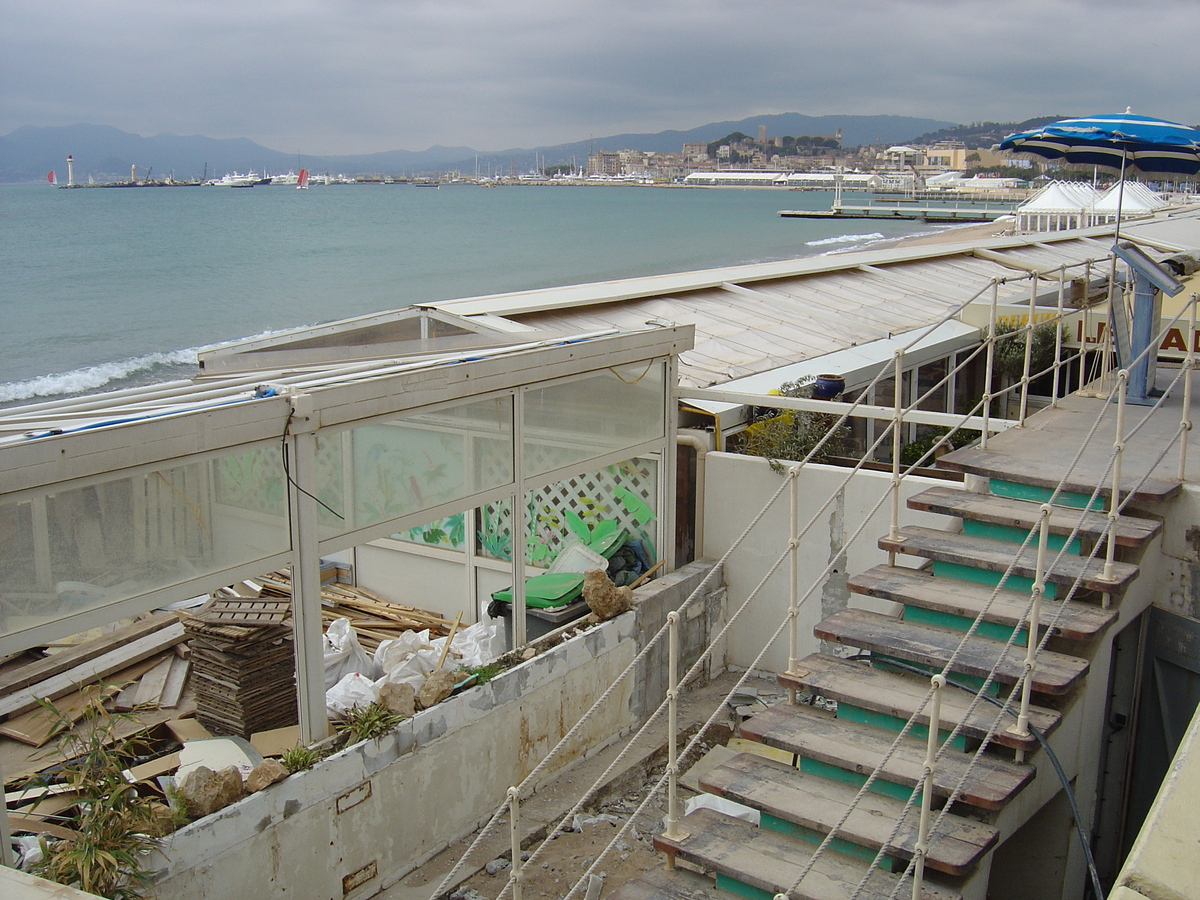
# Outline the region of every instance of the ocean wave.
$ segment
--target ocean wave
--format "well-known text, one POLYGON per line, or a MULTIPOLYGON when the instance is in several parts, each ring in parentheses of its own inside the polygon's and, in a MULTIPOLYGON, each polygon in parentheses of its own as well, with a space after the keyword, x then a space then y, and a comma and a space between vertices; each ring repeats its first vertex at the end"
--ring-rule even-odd
POLYGON ((48 374, 21 381, 0 384, 0 404, 37 398, 78 394, 97 390, 113 383, 165 368, 181 366, 195 367, 198 353, 202 348, 190 348, 181 350, 148 354, 140 357, 85 367, 61 373, 48 374))
POLYGON ((810 246, 814 247, 847 243, 872 242, 884 239, 885 235, 877 232, 868 234, 847 234, 806 242, 806 246, 810 246))

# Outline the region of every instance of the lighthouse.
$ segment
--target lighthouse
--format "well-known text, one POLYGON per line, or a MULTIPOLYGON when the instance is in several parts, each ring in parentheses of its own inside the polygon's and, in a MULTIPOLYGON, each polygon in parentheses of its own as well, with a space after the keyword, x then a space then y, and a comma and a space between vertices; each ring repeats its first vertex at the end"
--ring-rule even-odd
POLYGON ((68 187, 74 187, 73 174, 73 155, 69 154, 67 157, 68 181, 68 187))

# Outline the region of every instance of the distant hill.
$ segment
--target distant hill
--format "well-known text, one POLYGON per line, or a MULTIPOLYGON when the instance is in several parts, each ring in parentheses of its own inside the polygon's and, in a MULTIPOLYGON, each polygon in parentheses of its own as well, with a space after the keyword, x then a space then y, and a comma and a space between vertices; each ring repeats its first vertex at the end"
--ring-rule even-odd
POLYGON ((144 137, 107 126, 82 124, 58 127, 23 126, 0 138, 0 182, 37 181, 53 168, 65 180, 66 156, 73 153, 76 180, 126 178, 135 164, 139 173, 181 179, 219 176, 232 170, 283 172, 304 166, 314 172, 377 173, 400 174, 455 169, 473 172, 476 158, 493 169, 527 171, 537 155, 550 165, 575 161, 582 166, 590 150, 632 149, 678 153, 685 142, 711 142, 738 130, 756 136, 759 125, 765 125, 769 135, 832 135, 841 127, 843 146, 910 142, 923 133, 962 127, 936 120, 897 116, 811 116, 789 113, 712 123, 684 131, 614 135, 551 146, 479 152, 472 148, 434 146, 422 151, 396 150, 364 155, 338 156, 301 155, 269 149, 244 138, 216 139, 198 135, 181 136, 166 134, 144 137))
POLYGON ((941 141, 961 141, 970 149, 987 149, 999 143, 1010 134, 1032 130, 1070 116, 1057 115, 1033 118, 1020 122, 1004 123, 978 122, 967 125, 957 125, 920 135, 914 143, 929 144, 941 141))

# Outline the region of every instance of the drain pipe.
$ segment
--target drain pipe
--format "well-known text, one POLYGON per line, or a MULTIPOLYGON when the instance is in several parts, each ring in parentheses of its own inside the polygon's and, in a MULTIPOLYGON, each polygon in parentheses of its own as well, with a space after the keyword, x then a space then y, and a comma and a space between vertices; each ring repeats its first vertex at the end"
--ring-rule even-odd
POLYGON ((704 511, 706 455, 709 449, 708 443, 697 435, 691 434, 677 434, 676 439, 677 445, 692 447, 696 452, 695 539, 694 558, 699 559, 704 558, 704 511))

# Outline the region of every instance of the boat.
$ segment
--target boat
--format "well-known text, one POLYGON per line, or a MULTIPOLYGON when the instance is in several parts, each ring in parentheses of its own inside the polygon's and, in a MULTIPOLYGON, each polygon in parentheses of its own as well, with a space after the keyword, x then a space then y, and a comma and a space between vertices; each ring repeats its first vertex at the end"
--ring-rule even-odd
POLYGON ((240 174, 236 172, 228 173, 219 179, 210 180, 207 184, 214 186, 221 186, 243 188, 248 187, 252 187, 261 182, 260 176, 252 171, 245 174, 240 174))
POLYGON ((269 184, 274 185, 297 185, 299 181, 299 177, 294 171, 290 171, 285 175, 279 175, 269 176, 269 184))
POLYGON ((302 168, 297 177, 297 189, 308 190, 309 174, 307 169, 302 168))

